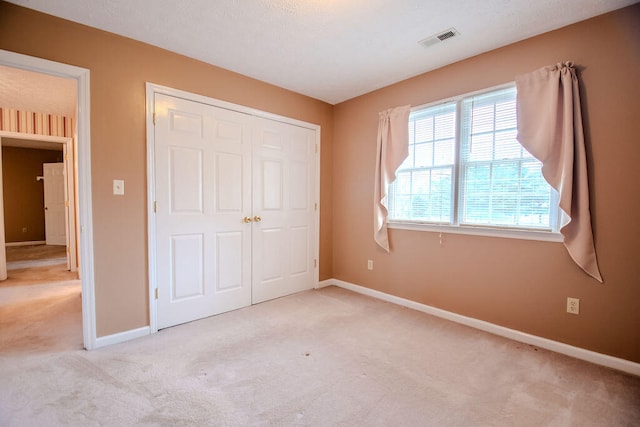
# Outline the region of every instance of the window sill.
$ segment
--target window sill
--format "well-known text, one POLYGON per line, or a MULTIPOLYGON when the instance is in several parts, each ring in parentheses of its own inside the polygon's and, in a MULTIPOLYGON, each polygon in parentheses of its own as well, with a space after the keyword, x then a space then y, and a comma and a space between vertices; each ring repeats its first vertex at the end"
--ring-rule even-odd
POLYGON ((562 234, 558 232, 539 231, 531 230, 518 230, 499 228, 492 228, 476 226, 456 226, 427 223, 404 222, 388 221, 388 228, 395 229, 434 232, 439 233, 460 234, 480 236, 540 241, 553 242, 563 242, 564 238, 562 234))

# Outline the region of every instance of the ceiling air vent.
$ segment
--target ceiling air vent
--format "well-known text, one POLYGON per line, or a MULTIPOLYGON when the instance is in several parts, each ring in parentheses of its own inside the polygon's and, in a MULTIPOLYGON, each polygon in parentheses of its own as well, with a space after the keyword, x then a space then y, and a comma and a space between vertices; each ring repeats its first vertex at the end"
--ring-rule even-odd
POLYGON ((460 35, 460 34, 454 27, 449 29, 431 36, 417 42, 424 47, 427 48, 446 40, 460 35))

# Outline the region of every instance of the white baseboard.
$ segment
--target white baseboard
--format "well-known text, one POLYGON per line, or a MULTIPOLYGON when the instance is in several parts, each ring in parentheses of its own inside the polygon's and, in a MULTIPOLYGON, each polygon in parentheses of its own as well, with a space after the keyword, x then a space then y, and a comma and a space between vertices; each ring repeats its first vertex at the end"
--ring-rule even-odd
POLYGON ((150 330, 149 326, 145 326, 140 328, 126 331, 106 336, 96 338, 94 350, 95 349, 116 344, 120 343, 145 336, 150 334, 150 330))
POLYGON ((329 286, 335 285, 338 286, 335 282, 337 281, 333 279, 328 279, 319 282, 316 288, 319 289, 329 286))
POLYGON ((533 335, 473 318, 468 317, 420 303, 336 279, 329 279, 319 283, 319 288, 334 285, 351 291, 410 308, 438 317, 468 326, 517 341, 532 345, 600 365, 628 373, 640 377, 640 363, 634 362, 588 350, 545 338, 533 335))
POLYGON ((46 241, 26 241, 24 242, 15 242, 5 243, 5 246, 9 247, 18 246, 25 246, 38 245, 42 245, 46 244, 46 241))

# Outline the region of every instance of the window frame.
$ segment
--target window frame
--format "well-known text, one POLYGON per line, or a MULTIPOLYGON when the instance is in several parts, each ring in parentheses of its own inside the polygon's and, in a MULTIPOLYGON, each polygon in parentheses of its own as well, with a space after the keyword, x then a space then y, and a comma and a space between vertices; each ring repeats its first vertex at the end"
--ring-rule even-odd
MULTIPOLYGON (((459 220, 460 198, 460 180, 461 176, 462 140, 461 134, 462 126, 462 101, 467 98, 515 87, 515 81, 504 84, 471 92, 410 108, 412 113, 425 109, 450 104, 455 104, 456 114, 455 127, 454 158, 452 182, 452 199, 451 220, 450 224, 426 221, 394 219, 388 218, 387 222, 388 228, 393 229, 469 235, 527 240, 555 242, 563 242, 564 238, 560 231, 560 226, 565 215, 558 206, 558 193, 551 187, 551 201, 552 210, 550 220, 551 230, 547 230, 522 227, 504 227, 488 225, 480 225, 460 224, 459 220)), ((392 194, 390 189, 388 194, 392 194)))

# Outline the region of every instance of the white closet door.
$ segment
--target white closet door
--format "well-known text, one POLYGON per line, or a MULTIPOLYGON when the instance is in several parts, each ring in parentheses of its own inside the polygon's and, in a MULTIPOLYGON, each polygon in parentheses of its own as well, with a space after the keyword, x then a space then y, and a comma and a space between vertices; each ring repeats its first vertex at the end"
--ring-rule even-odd
POLYGON ((264 119, 256 118, 254 122, 253 167, 253 212, 254 216, 253 233, 253 304, 312 288, 314 283, 314 269, 313 260, 315 236, 314 194, 315 172, 315 131, 292 125, 264 119))
POLYGON ((251 116, 195 102, 155 93, 156 124, 155 129, 156 255, 158 295, 157 307, 158 327, 163 328, 246 306, 251 304, 251 223, 243 222, 244 217, 251 217, 251 116))

